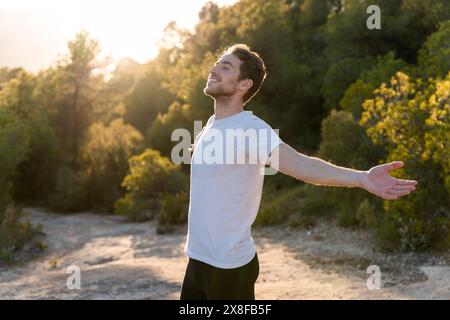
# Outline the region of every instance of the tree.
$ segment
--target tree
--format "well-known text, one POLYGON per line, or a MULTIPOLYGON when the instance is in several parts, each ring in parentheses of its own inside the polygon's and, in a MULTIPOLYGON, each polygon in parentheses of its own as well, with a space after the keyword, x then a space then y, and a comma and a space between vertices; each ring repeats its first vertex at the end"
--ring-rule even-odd
POLYGON ((423 70, 423 76, 426 77, 432 76, 433 77, 445 77, 450 70, 450 21, 446 21, 440 25, 440 29, 428 37, 419 52, 419 65, 423 70))
POLYGON ((65 147, 68 153, 72 155, 76 155, 86 130, 93 121, 94 107, 94 103, 101 91, 98 87, 102 84, 103 78, 101 74, 94 75, 93 72, 98 69, 105 67, 109 61, 98 61, 97 56, 101 50, 98 41, 91 38, 85 30, 76 34, 75 39, 68 42, 69 54, 59 61, 56 74, 60 98, 58 108, 58 127, 61 131, 65 147))
POLYGON ((107 126, 100 122, 96 122, 89 127, 86 139, 81 148, 81 157, 82 169, 87 175, 85 188, 88 190, 86 204, 89 207, 95 207, 105 209, 112 213, 114 202, 121 197, 124 191, 121 187, 121 182, 127 173, 128 167, 128 160, 132 155, 142 151, 142 135, 131 125, 124 124, 122 119, 115 119, 107 126))
POLYGON ((3 89, 0 93, 0 108, 4 108, 11 111, 26 126, 29 133, 29 149, 26 157, 19 163, 13 179, 13 198, 18 201, 35 199, 45 199, 55 185, 55 175, 60 161, 61 155, 58 142, 54 130, 49 123, 47 111, 39 94, 38 87, 42 85, 43 80, 41 76, 35 76, 24 71, 20 71, 10 81, 5 84, 3 89))
POLYGON ((29 132, 26 124, 15 116, 9 111, 3 108, 0 108, 0 180, 0 213, 6 209, 6 206, 12 202, 11 194, 12 186, 12 178, 15 173, 18 166, 26 157, 29 151, 29 132))
POLYGON ((376 64, 369 69, 362 72, 358 80, 348 86, 342 98, 339 103, 341 108, 344 110, 352 113, 355 119, 359 121, 362 111, 362 103, 373 96, 373 91, 383 83, 387 83, 394 74, 398 71, 406 70, 408 66, 403 60, 395 58, 394 52, 390 52, 383 56, 378 56, 376 64))
POLYGON ((375 144, 384 146, 388 151, 387 161, 401 159, 408 165, 398 171, 398 175, 419 181, 419 188, 410 196, 394 202, 385 202, 385 214, 379 230, 388 247, 399 247, 406 250, 423 250, 429 248, 448 249, 450 242, 450 170, 450 122, 450 74, 444 79, 424 81, 420 78, 413 82, 405 73, 397 72, 388 85, 382 84, 375 92, 375 97, 364 102, 361 123, 371 139, 375 144))
POLYGON ((124 119, 138 129, 141 133, 145 134, 146 130, 148 129, 159 113, 166 112, 169 106, 174 99, 174 94, 173 94, 163 86, 164 79, 160 69, 155 63, 150 62, 143 69, 143 75, 139 77, 131 92, 124 100, 124 109, 125 107, 124 119))

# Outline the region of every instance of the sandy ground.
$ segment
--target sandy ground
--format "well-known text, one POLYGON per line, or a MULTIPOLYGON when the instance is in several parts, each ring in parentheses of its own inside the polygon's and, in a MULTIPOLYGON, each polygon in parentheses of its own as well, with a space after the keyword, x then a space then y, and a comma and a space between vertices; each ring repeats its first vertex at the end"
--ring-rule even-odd
MULTIPOLYGON (((0 298, 5 299, 178 299, 187 259, 183 252, 186 230, 183 226, 170 235, 157 235, 154 222, 130 223, 121 217, 88 213, 65 215, 52 214, 37 208, 28 208, 33 223, 41 223, 47 236, 43 239, 49 245, 46 251, 32 258, 25 258, 11 266, 0 266, 0 298), (77 265, 81 271, 81 289, 67 289, 66 282, 70 275, 66 268, 71 265, 77 265)), ((361 231, 351 231, 339 228, 325 222, 310 230, 291 230, 279 227, 261 228, 253 230, 260 263, 260 274, 255 287, 257 300, 272 299, 450 299, 450 264, 449 255, 381 254, 371 250, 369 235, 361 231), (381 272, 381 289, 367 289, 368 265, 378 265, 381 272)))

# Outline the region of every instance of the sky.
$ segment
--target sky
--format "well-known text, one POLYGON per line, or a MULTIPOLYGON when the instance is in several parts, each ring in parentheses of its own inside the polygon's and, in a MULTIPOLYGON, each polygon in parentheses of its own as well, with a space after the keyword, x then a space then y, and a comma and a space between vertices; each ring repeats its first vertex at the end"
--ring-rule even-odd
MULTIPOLYGON (((176 21, 178 27, 192 29, 198 20, 198 13, 207 0, 46 0, 0 0, 0 67, 23 67, 28 70, 34 72, 47 68, 57 60, 58 56, 68 53, 67 41, 73 39, 77 31, 87 30, 92 37, 99 40, 103 55, 111 55, 116 63, 121 57, 130 57, 138 62, 143 63, 156 56, 158 48, 157 43, 161 39, 165 26, 171 21, 176 21)), ((232 4, 237 0, 213 0, 220 6, 232 4)))

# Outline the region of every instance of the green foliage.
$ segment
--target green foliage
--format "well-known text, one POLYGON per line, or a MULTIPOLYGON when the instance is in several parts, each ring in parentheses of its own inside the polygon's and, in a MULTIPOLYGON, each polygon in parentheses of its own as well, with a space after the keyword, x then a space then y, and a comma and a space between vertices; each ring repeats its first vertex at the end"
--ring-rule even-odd
POLYGON ((69 165, 62 165, 57 172, 55 191, 50 198, 50 203, 53 208, 59 211, 70 212, 95 208, 108 211, 112 211, 115 203, 123 194, 121 183, 128 170, 128 158, 135 152, 140 151, 141 134, 130 125, 125 125, 122 119, 115 119, 107 126, 101 123, 94 123, 88 130, 85 140, 81 147, 78 161, 79 168, 75 169, 69 165))
POLYGON ((6 205, 10 203, 11 199, 12 181, 12 176, 20 163, 25 159, 29 151, 29 131, 25 123, 16 117, 7 110, 3 108, 0 108, 0 187, 0 212, 4 209, 6 205))
POLYGON ((10 205, 4 210, 0 212, 0 261, 8 262, 12 262, 14 252, 22 248, 24 244, 32 238, 32 237, 40 232, 40 228, 32 225, 28 218, 28 214, 22 210, 16 207, 10 205))
POLYGON ((373 59, 369 56, 364 58, 345 58, 330 67, 327 72, 323 81, 322 90, 323 97, 325 98, 325 105, 329 108, 336 106, 338 102, 344 94, 347 87, 352 83, 358 79, 361 73, 369 68, 373 63, 373 59))
POLYGON ((383 56, 379 56, 375 65, 370 68, 370 69, 363 72, 357 81, 348 86, 339 104, 343 110, 347 111, 352 113, 355 119, 359 120, 362 112, 362 103, 373 95, 373 91, 381 84, 389 81, 391 77, 395 72, 403 70, 407 67, 406 63, 400 59, 396 59, 393 52, 390 52, 383 56))
POLYGON ((13 183, 13 195, 16 200, 44 198, 51 190, 55 183, 55 174, 60 156, 59 147, 54 128, 50 126, 47 116, 45 108, 39 104, 40 100, 37 88, 42 80, 40 77, 36 77, 24 71, 20 71, 4 85, 3 89, 0 93, 0 107, 10 111, 26 126, 29 133, 29 149, 27 153, 27 158, 19 163, 13 183))
POLYGON ((402 159, 406 165, 395 173, 397 177, 419 180, 418 189, 410 196, 394 201, 388 201, 384 203, 385 215, 390 216, 382 221, 387 225, 379 227, 379 234, 387 239, 385 247, 400 247, 406 250, 424 250, 430 248, 442 248, 442 242, 448 238, 448 233, 445 229, 450 219, 450 190, 449 185, 450 163, 450 141, 449 137, 450 129, 450 75, 444 79, 430 80, 426 83, 420 79, 413 81, 405 74, 399 72, 392 78, 389 86, 383 84, 375 91, 376 95, 373 99, 366 100, 363 105, 364 111, 360 122, 365 128, 367 133, 374 143, 385 146, 388 151, 387 161, 402 159))
MULTIPOLYGON (((298 186, 298 182, 281 174, 267 178, 262 205, 256 224, 285 223, 292 226, 312 226, 316 217, 329 212, 337 217, 339 224, 347 226, 363 226, 377 230, 378 238, 386 248, 412 250, 449 247, 448 224, 449 174, 448 79, 450 2, 446 0, 367 0, 329 1, 242 0, 222 8, 209 1, 199 12, 199 21, 193 31, 179 29, 174 22, 167 25, 157 58, 142 65, 123 58, 109 80, 101 73, 109 61, 99 61, 100 43, 85 32, 79 32, 68 43, 68 53, 53 66, 34 75, 20 68, 0 68, 0 212, 12 201, 40 200, 63 212, 107 208, 135 220, 158 219, 160 232, 169 231, 171 225, 185 221, 188 177, 167 158, 171 151, 170 136, 174 129, 185 128, 192 132, 194 120, 206 121, 212 112, 212 100, 203 93, 208 73, 223 47, 236 42, 247 43, 263 57, 269 74, 261 91, 246 107, 279 130, 283 140, 299 150, 310 152, 339 165, 365 170, 380 162, 402 159, 406 167, 396 172, 399 176, 419 180, 419 187, 412 196, 397 201, 383 202, 363 190, 298 186), (368 4, 380 5, 382 15, 382 30, 367 30, 368 4), (399 71, 391 84, 388 80, 399 71)), ((0 254, 7 258, 11 249, 5 247, 0 254)))
POLYGON ((419 53, 419 64, 423 69, 425 77, 431 76, 434 77, 444 77, 450 72, 450 20, 441 24, 438 31, 429 36, 427 40, 422 47, 419 53))
POLYGON ((304 194, 303 188, 297 187, 290 190, 283 192, 281 192, 268 203, 263 202, 253 225, 259 226, 257 225, 264 226, 273 225, 285 223, 290 215, 294 214, 299 208, 298 206, 301 201, 304 194))
POLYGON ((14 68, 0 67, 0 91, 2 90, 5 84, 9 82, 9 80, 16 78, 18 74, 24 71, 24 69, 22 68, 14 68))
POLYGON ((55 191, 50 195, 49 200, 50 207, 55 210, 65 212, 74 212, 88 209, 86 200, 88 195, 87 184, 87 177, 80 172, 76 172, 69 165, 62 165, 58 170, 56 177, 55 191))
POLYGON ((174 98, 173 94, 163 87, 163 74, 156 63, 148 63, 142 71, 143 75, 140 76, 132 90, 132 92, 124 99, 125 109, 124 117, 125 121, 129 123, 139 130, 143 135, 146 132, 159 113, 166 112, 174 98))
POLYGON ((107 126, 102 123, 94 123, 88 130, 86 139, 80 150, 81 156, 82 171, 87 174, 87 183, 86 187, 88 191, 86 200, 89 207, 97 206, 106 208, 108 211, 112 211, 115 201, 122 196, 123 191, 121 187, 121 183, 127 172, 128 166, 128 158, 140 150, 140 144, 143 139, 142 135, 131 125, 124 124, 122 119, 115 119, 107 126))
POLYGON ((159 151, 151 149, 147 149, 142 154, 129 158, 129 164, 130 168, 129 173, 125 178, 122 185, 130 192, 143 196, 151 194, 156 194, 164 192, 174 193, 185 187, 187 182, 185 175, 181 173, 178 166, 174 164, 166 157, 161 156, 159 151))
POLYGON ((269 196, 264 198, 254 224, 258 226, 266 226, 282 224, 292 227, 311 227, 319 217, 329 214, 332 210, 331 203, 324 197, 326 190, 319 190, 316 186, 310 185, 303 185, 276 192, 272 192, 269 196))
POLYGON ((160 211, 157 217, 158 227, 158 232, 162 233, 170 231, 170 226, 183 224, 187 222, 188 215, 189 201, 188 193, 186 191, 182 191, 174 194, 161 194, 159 198, 160 211))
MULTIPOLYGON (((384 150, 380 146, 374 145, 363 129, 349 112, 332 110, 329 116, 322 121, 322 142, 318 151, 317 156, 336 165, 345 167, 362 169, 370 167, 380 159, 384 158, 384 150)), ((332 204, 335 212, 338 224, 342 226, 349 227, 361 226, 365 225, 366 217, 357 212, 361 208, 358 206, 366 201, 371 201, 371 206, 376 201, 369 194, 370 200, 365 198, 369 195, 364 190, 352 188, 327 188, 326 193, 327 201, 332 204)))
POLYGON ((330 161, 340 166, 344 166, 356 168, 366 168, 383 157, 383 150, 378 146, 374 145, 365 133, 365 131, 354 118, 353 115, 345 111, 340 111, 332 110, 328 117, 323 120, 322 125, 322 141, 317 156, 325 160, 330 161))
MULTIPOLYGON (((126 215, 131 219, 144 220, 156 216, 156 212, 143 212, 146 210, 159 210, 161 204, 158 198, 161 194, 166 194, 163 204, 166 211, 163 215, 169 212, 169 216, 172 209, 168 206, 167 202, 171 195, 187 190, 188 177, 180 171, 180 167, 172 163, 168 158, 162 156, 158 150, 148 149, 139 155, 129 158, 129 174, 123 179, 122 186, 127 189, 127 194, 116 202, 115 209, 115 213, 119 214, 126 215)), ((172 221, 172 219, 164 219, 160 221, 172 221)), ((175 198, 176 202, 180 200, 181 198, 175 198)))
POLYGON ((56 175, 62 156, 57 138, 53 127, 50 126, 46 120, 29 120, 28 125, 30 136, 29 150, 27 159, 21 162, 17 168, 13 183, 13 196, 15 200, 20 201, 24 200, 29 201, 37 200, 44 204, 48 204, 48 195, 53 192, 56 180, 56 175))
POLYGON ((366 198, 364 198, 359 204, 356 211, 356 217, 355 217, 358 222, 360 226, 367 228, 373 228, 377 226, 379 215, 378 213, 380 212, 374 202, 366 198))
POLYGON ((159 114, 147 132, 147 141, 151 148, 159 150, 163 156, 170 156, 172 148, 177 142, 172 142, 171 139, 172 132, 176 129, 183 128, 193 131, 193 127, 192 108, 187 104, 182 105, 176 101, 168 109, 167 113, 159 114))
POLYGON ((119 215, 126 216, 133 221, 144 221, 155 218, 157 216, 159 208, 159 202, 157 197, 151 197, 143 198, 138 196, 131 193, 130 192, 115 202, 114 213, 119 215))
POLYGON ((3 247, 0 247, 0 262, 2 262, 7 263, 7 264, 12 262, 13 260, 13 253, 11 249, 3 247))

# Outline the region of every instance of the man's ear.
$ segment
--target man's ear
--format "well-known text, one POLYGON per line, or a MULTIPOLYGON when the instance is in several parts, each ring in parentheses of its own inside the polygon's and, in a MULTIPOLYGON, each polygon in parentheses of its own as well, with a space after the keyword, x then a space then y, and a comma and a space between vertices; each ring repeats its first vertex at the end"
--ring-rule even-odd
POLYGON ((244 79, 246 80, 242 80, 240 84, 240 90, 243 91, 247 91, 251 88, 253 84, 253 80, 249 79, 244 79))

